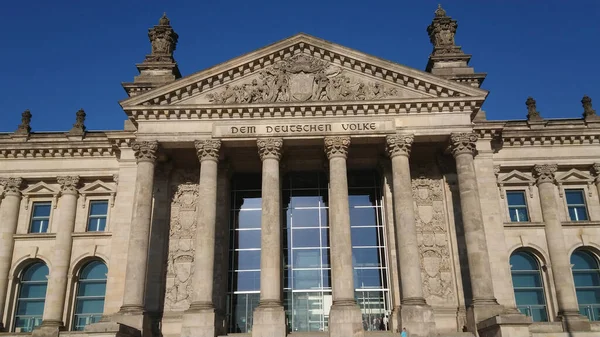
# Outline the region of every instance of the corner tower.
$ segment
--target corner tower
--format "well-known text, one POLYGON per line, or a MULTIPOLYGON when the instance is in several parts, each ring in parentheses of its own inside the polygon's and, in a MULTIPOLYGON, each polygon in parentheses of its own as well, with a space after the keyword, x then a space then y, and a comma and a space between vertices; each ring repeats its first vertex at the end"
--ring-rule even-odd
POLYGON ((136 66, 140 74, 134 78, 134 82, 122 83, 123 88, 125 89, 129 97, 135 96, 144 92, 165 84, 170 83, 181 77, 177 64, 174 59, 173 54, 178 41, 178 34, 174 31, 165 12, 160 19, 158 24, 148 30, 148 36, 151 43, 151 53, 147 55, 144 61, 136 66))
POLYGON ((448 16, 442 6, 438 5, 433 22, 426 28, 433 46, 433 50, 430 56, 426 67, 426 71, 449 80, 470 85, 474 87, 480 87, 486 77, 486 73, 475 73, 474 68, 467 65, 472 56, 469 54, 465 54, 460 47, 455 44, 455 36, 458 25, 457 21, 448 16))

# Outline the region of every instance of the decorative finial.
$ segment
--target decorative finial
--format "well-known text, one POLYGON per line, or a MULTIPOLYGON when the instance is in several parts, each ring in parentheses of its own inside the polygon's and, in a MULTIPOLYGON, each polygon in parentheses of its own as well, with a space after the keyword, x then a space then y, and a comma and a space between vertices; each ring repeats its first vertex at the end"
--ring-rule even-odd
POLYGON ((536 106, 536 102, 532 97, 528 97, 526 101, 527 111, 528 109, 527 120, 530 121, 539 121, 543 119, 541 116, 539 110, 538 112, 536 106))
POLYGON ((32 114, 31 114, 29 108, 22 113, 21 123, 18 127, 18 128, 15 132, 15 134, 28 135, 31 131, 30 123, 31 123, 32 114))
POLYGON ((597 118, 596 112, 592 107, 592 100, 589 96, 585 95, 584 95, 581 101, 584 110, 583 115, 584 118, 597 118))
POLYGON ((457 26, 457 21, 446 15, 446 11, 439 5, 435 12, 435 16, 431 24, 427 28, 431 43, 433 44, 434 48, 432 55, 433 56, 452 54, 464 54, 460 47, 455 45, 455 39, 454 39, 458 25, 457 26))
POLYGON ((164 12, 162 17, 159 20, 159 25, 163 26, 167 26, 170 25, 170 21, 167 16, 166 13, 167 12, 164 12))
POLYGON ((438 4, 438 6, 435 12, 435 16, 438 17, 445 17, 446 15, 446 11, 442 8, 441 4, 438 4))
POLYGON ((151 54, 147 56, 144 62, 173 62, 173 53, 176 48, 176 45, 178 41, 178 36, 170 25, 170 21, 165 14, 159 19, 159 24, 150 29, 149 30, 148 35, 152 48, 151 54))
POLYGON ((72 128, 69 132, 71 134, 82 134, 85 132, 86 128, 84 124, 85 119, 86 115, 85 111, 83 109, 79 109, 76 113, 76 123, 72 125, 74 126, 72 128))

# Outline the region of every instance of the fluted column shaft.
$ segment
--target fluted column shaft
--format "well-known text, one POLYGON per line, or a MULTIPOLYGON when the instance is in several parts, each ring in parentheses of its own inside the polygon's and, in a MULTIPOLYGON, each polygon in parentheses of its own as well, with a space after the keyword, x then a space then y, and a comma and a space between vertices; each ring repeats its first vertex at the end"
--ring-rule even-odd
POLYGON ((0 179, 0 183, 3 187, 3 191, 4 197, 0 206, 0 332, 4 326, 2 319, 4 316, 4 309, 6 301, 6 297, 8 288, 8 279, 11 266, 14 243, 13 237, 15 233, 18 221, 20 205, 22 197, 20 190, 22 182, 22 178, 7 178, 0 179))
POLYGON ((59 219, 55 242, 51 259, 51 266, 42 323, 44 325, 54 325, 63 326, 62 318, 66 295, 68 271, 70 265, 72 246, 72 233, 74 229, 78 196, 77 186, 79 182, 79 176, 58 177, 58 182, 61 186, 61 196, 59 200, 59 219))
POLYGON ((125 290, 123 300, 122 312, 129 312, 142 313, 144 309, 144 296, 147 270, 149 242, 151 222, 152 205, 155 163, 158 144, 156 141, 140 141, 133 143, 132 148, 135 154, 137 161, 137 165, 134 208, 130 228, 130 233, 125 282, 125 290))
POLYGON ((351 233, 349 211, 347 172, 346 161, 349 145, 350 147, 350 137, 325 137, 325 148, 329 161, 329 215, 330 221, 329 225, 331 268, 333 299, 333 305, 355 305, 352 256, 351 233))
POLYGON ((260 286, 260 306, 281 306, 281 219, 280 212, 281 208, 280 193, 280 170, 279 163, 282 153, 283 140, 280 138, 267 138, 257 140, 259 154, 262 161, 262 187, 261 191, 262 203, 261 232, 261 258, 260 262, 261 272, 260 277, 261 281, 260 286))
POLYGON ((477 135, 472 133, 451 134, 451 149, 456 161, 456 165, 460 198, 462 219, 464 229, 472 293, 472 300, 474 305, 481 304, 489 304, 498 305, 494 295, 487 245, 484 229, 482 212, 480 203, 473 157, 476 146, 477 135))
POLYGON ((394 206, 394 212, 396 228, 396 243, 397 247, 399 268, 402 274, 401 280, 402 292, 401 304, 425 304, 422 286, 421 268, 419 262, 419 250, 418 245, 415 219, 414 204, 412 192, 412 182, 410 173, 409 158, 411 148, 414 138, 412 135, 395 135, 386 137, 388 153, 391 159, 392 165, 394 206))
POLYGON ((197 217, 197 227, 195 243, 194 266, 192 300, 190 306, 190 310, 206 309, 214 309, 213 299, 213 285, 215 248, 214 244, 215 240, 216 213, 217 207, 217 183, 219 152, 221 145, 220 140, 206 140, 196 141, 195 145, 200 163, 199 198, 197 217))
POLYGON ((557 169, 557 165, 535 165, 534 172, 538 188, 543 218, 545 225, 545 234, 548 247, 553 278, 555 283, 559 315, 570 314, 574 315, 578 314, 578 308, 569 256, 566 247, 564 240, 564 236, 555 194, 554 174, 557 169))

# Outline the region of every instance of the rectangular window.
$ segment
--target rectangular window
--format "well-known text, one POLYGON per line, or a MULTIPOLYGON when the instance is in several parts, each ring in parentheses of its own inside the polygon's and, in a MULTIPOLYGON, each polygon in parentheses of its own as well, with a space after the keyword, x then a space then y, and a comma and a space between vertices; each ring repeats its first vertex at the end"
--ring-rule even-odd
POLYGON ((571 221, 587 221, 588 219, 587 211, 585 201, 584 191, 581 189, 566 189, 565 192, 569 215, 571 221))
POLYGON ((51 210, 51 202, 33 202, 32 213, 29 233, 46 233, 48 229, 49 222, 51 210))
POLYGON ((108 200, 93 200, 95 201, 90 201, 89 210, 88 222, 87 227, 87 231, 92 232, 98 232, 105 231, 106 223, 107 219, 108 205, 108 200))
POLYGON ((528 222, 529 220, 527 207, 525 193, 524 191, 507 191, 506 193, 509 211, 511 222, 528 222))

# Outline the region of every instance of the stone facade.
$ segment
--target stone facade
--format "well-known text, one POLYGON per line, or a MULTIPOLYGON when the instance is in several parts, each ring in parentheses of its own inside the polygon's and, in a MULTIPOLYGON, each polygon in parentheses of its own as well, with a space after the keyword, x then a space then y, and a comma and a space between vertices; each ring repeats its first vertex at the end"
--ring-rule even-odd
POLYGON ((349 205, 349 171, 369 169, 380 173, 380 214, 386 260, 386 328, 396 336, 404 326, 411 336, 593 336, 600 333, 599 317, 582 315, 570 258, 575 251, 585 251, 597 261, 600 256, 600 126, 590 98, 584 96, 582 119, 543 119, 530 96, 526 101, 526 120, 489 122, 481 108, 488 92, 480 88, 485 76, 467 65, 471 57, 455 44, 456 23, 440 6, 427 30, 434 48, 425 72, 389 62, 302 33, 182 79, 173 56, 178 37, 165 14, 149 32, 151 52, 138 67, 140 75, 124 86, 129 98, 119 102, 127 116, 124 130, 98 132, 86 131, 84 109, 77 111, 74 127, 66 132, 35 132, 29 109, 14 132, 0 135, 0 336, 22 335, 29 330, 19 319, 35 325, 33 336, 223 336, 242 332, 231 329, 231 255, 239 241, 230 229, 239 217, 238 200, 231 195, 233 175, 251 173, 261 175, 260 200, 260 285, 249 335, 277 337, 291 333, 284 292, 284 255, 284 174, 299 171, 319 171, 326 175, 331 283, 326 329, 331 337, 372 335, 364 320, 365 310, 356 297, 352 227, 349 205), (538 263, 546 319, 531 319, 515 295, 509 259, 516 252, 528 252, 538 263), (83 268, 93 261, 103 262, 108 268, 102 316, 77 329, 83 268), (22 312, 27 269, 38 262, 48 266, 47 289, 39 322, 22 312), (525 219, 516 222, 507 195, 518 191, 525 199, 525 219), (96 201, 106 205, 103 228, 90 229, 96 201), (568 199, 575 190, 584 202, 574 205, 568 199), (42 202, 49 214, 36 213, 42 202))

